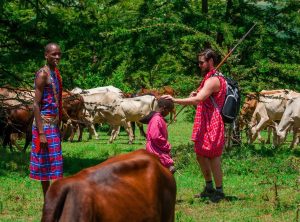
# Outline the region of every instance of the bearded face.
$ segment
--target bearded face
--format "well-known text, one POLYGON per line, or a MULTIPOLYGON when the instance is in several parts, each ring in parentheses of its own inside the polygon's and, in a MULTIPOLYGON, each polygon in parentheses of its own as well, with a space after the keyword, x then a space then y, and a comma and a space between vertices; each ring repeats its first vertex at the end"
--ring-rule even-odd
POLYGON ((205 58, 204 56, 199 56, 198 58, 198 62, 201 74, 204 75, 209 71, 209 66, 208 62, 205 58))

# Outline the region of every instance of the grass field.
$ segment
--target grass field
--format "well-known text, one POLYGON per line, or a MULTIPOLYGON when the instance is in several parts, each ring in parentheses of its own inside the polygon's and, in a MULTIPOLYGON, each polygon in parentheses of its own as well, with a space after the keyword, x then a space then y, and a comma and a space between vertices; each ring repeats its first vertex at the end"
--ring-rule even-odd
MULTIPOLYGON (((224 182, 225 200, 217 204, 211 203, 207 200, 194 199, 193 195, 200 192, 203 188, 204 182, 196 163, 195 156, 190 139, 192 124, 180 119, 169 127, 169 133, 170 141, 173 146, 172 151, 176 164, 177 171, 175 175, 177 186, 176 221, 180 222, 217 221, 300 221, 300 214, 297 220, 297 211, 300 207, 300 186, 299 182, 300 154, 299 145, 296 150, 292 151, 288 148, 288 144, 276 149, 270 145, 256 144, 252 146, 244 145, 232 148, 224 153, 223 160, 224 182)), ((29 148, 25 155, 17 152, 12 154, 8 149, 0 149, 0 221, 40 221, 43 201, 40 183, 29 179, 29 148)), ((84 168, 95 165, 105 160, 109 157, 144 147, 145 140, 137 134, 137 139, 133 145, 127 145, 128 138, 123 131, 114 144, 107 144, 108 138, 105 132, 100 132, 101 139, 88 141, 85 133, 83 142, 63 142, 64 168, 64 175, 66 176, 74 174, 84 168)))

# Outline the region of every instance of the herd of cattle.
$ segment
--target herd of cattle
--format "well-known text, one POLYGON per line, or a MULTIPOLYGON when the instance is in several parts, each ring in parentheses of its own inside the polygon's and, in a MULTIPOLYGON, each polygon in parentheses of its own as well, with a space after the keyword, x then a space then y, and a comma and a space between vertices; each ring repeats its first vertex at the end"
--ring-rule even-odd
MULTIPOLYGON (((71 91, 63 91, 62 98, 63 114, 62 119, 61 130, 63 139, 73 141, 75 132, 78 131, 78 141, 82 140, 83 127, 88 127, 90 139, 93 135, 99 140, 99 136, 95 129, 94 124, 108 123, 111 128, 111 136, 109 140, 112 143, 118 135, 121 126, 123 126, 128 134, 129 138, 129 144, 133 143, 134 135, 132 128, 132 122, 136 122, 141 130, 142 135, 146 136, 142 126, 139 120, 157 108, 157 98, 164 94, 169 94, 174 96, 174 91, 170 86, 163 87, 160 91, 156 90, 150 90, 142 89, 138 94, 132 95, 125 94, 118 88, 111 86, 107 86, 84 90, 77 87, 71 91)), ((9 145, 11 150, 14 144, 18 149, 25 151, 31 140, 31 130, 33 118, 33 106, 34 90, 17 89, 9 87, 2 87, 0 91, 0 135, 2 139, 4 147, 9 145), (16 141, 22 134, 26 140, 24 148, 19 147, 16 141)))
MULTIPOLYGON (((76 88, 71 91, 63 91, 63 113, 61 129, 63 139, 73 141, 75 133, 78 130, 78 141, 82 141, 82 134, 84 127, 88 127, 90 139, 94 135, 97 140, 99 136, 95 129, 95 124, 99 124, 108 123, 111 128, 111 135, 109 141, 112 143, 118 135, 121 126, 124 127, 129 137, 129 144, 133 143, 134 137, 134 131, 131 123, 136 122, 140 128, 141 134, 145 136, 142 125, 139 120, 157 108, 157 98, 163 94, 167 94, 174 95, 174 90, 170 87, 163 87, 160 91, 142 89, 138 94, 132 95, 124 93, 118 88, 111 86, 107 86, 90 89, 84 89, 76 88)), ((258 93, 249 93, 246 97, 240 113, 238 121, 240 130, 247 129, 248 143, 253 143, 257 137, 261 140, 260 132, 268 127, 269 133, 273 132, 273 145, 279 145, 285 140, 287 133, 291 130, 293 134, 293 140, 290 147, 294 147, 299 141, 300 115, 300 93, 289 90, 274 90, 266 91, 264 90, 258 93)), ((0 89, 0 134, 4 148, 8 144, 12 150, 13 145, 19 149, 25 151, 31 140, 31 130, 33 118, 33 108, 32 103, 34 96, 34 90, 17 89, 9 87, 4 87, 0 89), (22 149, 15 141, 22 136, 25 137, 25 144, 22 149)))
POLYGON ((300 93, 290 90, 282 89, 284 90, 269 90, 271 91, 264 90, 258 93, 251 93, 247 95, 239 117, 239 123, 240 129, 247 128, 248 136, 248 142, 253 143, 257 137, 261 140, 260 132, 264 129, 268 128, 268 143, 270 139, 270 133, 273 132, 273 145, 280 145, 286 139, 287 133, 291 130, 293 134, 293 139, 291 145, 291 149, 299 142, 300 132, 300 93))

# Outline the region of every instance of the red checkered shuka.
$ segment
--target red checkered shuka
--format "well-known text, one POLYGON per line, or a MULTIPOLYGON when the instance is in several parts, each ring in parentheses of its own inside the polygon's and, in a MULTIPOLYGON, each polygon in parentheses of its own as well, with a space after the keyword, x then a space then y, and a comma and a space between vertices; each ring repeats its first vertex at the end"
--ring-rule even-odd
MULTIPOLYGON (((224 123, 221 115, 219 109, 215 108, 209 96, 205 101, 201 101, 197 106, 197 107, 191 139, 194 143, 194 149, 197 155, 206 157, 211 158, 221 156, 225 142, 225 134, 224 123)), ((222 108, 224 103, 226 92, 226 82, 223 77, 217 76, 220 82, 220 91, 212 94, 213 97, 218 107, 222 108)), ((202 89, 206 80, 215 74, 216 70, 212 70, 206 74, 199 87, 198 91, 202 89)))

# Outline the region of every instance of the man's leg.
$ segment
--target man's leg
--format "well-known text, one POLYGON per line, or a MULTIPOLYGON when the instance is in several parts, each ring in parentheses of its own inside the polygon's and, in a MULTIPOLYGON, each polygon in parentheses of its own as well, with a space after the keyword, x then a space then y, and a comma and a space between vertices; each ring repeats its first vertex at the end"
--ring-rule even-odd
POLYGON ((201 156, 198 156, 197 154, 197 160, 200 167, 202 173, 204 177, 205 181, 211 181, 212 179, 211 168, 209 159, 205 157, 201 156))
POLYGON ((50 181, 41 181, 41 183, 43 191, 44 198, 45 200, 46 193, 50 185, 50 181))
POLYGON ((221 187, 222 185, 222 181, 223 175, 221 167, 221 157, 217 157, 210 159, 210 165, 211 169, 214 179, 216 187, 221 187))
POLYGON ((197 154, 197 160, 199 164, 200 168, 205 180, 206 184, 204 190, 199 194, 195 195, 195 197, 199 197, 203 198, 205 197, 209 197, 214 193, 214 189, 213 186, 211 170, 210 161, 208 158, 202 156, 198 156, 197 154))
POLYGON ((222 181, 223 175, 221 167, 221 157, 216 157, 211 159, 210 160, 210 164, 212 172, 216 186, 216 190, 214 194, 211 198, 211 201, 214 202, 218 202, 223 199, 225 198, 224 191, 223 193, 222 181))

